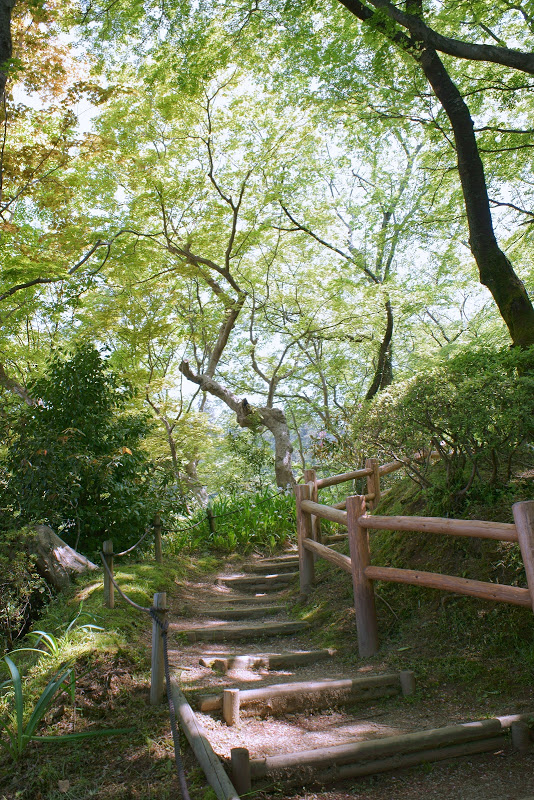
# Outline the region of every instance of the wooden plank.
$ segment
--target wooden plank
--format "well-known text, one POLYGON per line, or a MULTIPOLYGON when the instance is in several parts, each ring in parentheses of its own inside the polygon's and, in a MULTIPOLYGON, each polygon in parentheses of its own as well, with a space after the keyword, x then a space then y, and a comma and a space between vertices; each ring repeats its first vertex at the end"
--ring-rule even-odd
POLYGON ((317 480, 317 487, 318 489, 330 486, 360 478, 365 477, 371 473, 368 469, 361 469, 354 471, 345 473, 338 475, 320 479, 317 480))
POLYGON ((312 502, 311 500, 302 500, 302 509, 308 513, 313 514, 321 518, 328 519, 339 524, 347 526, 347 519, 346 512, 334 508, 334 507, 312 502))
POLYGON ((345 555, 341 554, 329 547, 311 540, 307 540, 304 544, 305 548, 339 567, 346 572, 352 575, 352 568, 351 559, 345 555))
POLYGON ((297 576, 298 572, 290 572, 288 573, 264 576, 258 575, 250 576, 231 576, 218 578, 217 583, 231 588, 242 589, 259 592, 276 590, 282 588, 286 588, 297 576))
POLYGON ((339 765, 402 754, 415 753, 440 747, 461 744, 465 742, 487 739, 501 734, 501 726, 497 718, 448 726, 378 739, 352 743, 311 750, 282 754, 251 760, 250 764, 252 778, 261 778, 275 771, 308 766, 325 766, 335 764, 339 765))
POLYGON ((527 578, 527 583, 530 593, 533 610, 534 608, 534 501, 522 501, 514 504, 512 508, 527 578))
POLYGON ((312 534, 312 528, 311 517, 302 506, 304 502, 309 501, 310 493, 310 489, 308 485, 295 485, 296 507, 296 518, 299 556, 299 569, 300 591, 301 595, 305 596, 311 591, 314 580, 314 562, 313 555, 303 546, 306 540, 311 540, 312 534))
POLYGON ((531 597, 528 589, 467 579, 459 577, 413 570, 374 566, 368 566, 365 571, 367 578, 374 580, 382 580, 398 583, 402 583, 449 591, 464 595, 472 596, 485 600, 508 603, 520 606, 531 607, 531 597))
POLYGON ((348 532, 351 560, 355 610, 357 627, 358 645, 360 656, 365 658, 374 655, 378 650, 378 630, 373 583, 367 572, 370 562, 368 531, 359 524, 360 516, 365 513, 365 498, 361 496, 352 496, 347 499, 348 532))
POLYGON ((209 783, 219 800, 239 800, 239 795, 227 775, 219 759, 214 752, 203 728, 197 720, 185 697, 174 681, 171 681, 171 690, 175 708, 182 728, 193 751, 209 783))
MULTIPOLYGON (((386 691, 387 695, 401 692, 400 677, 398 673, 355 678, 337 679, 327 679, 315 681, 295 682, 279 684, 274 684, 255 689, 240 690, 240 706, 270 701, 274 698, 287 698, 302 697, 308 702, 312 702, 311 696, 326 697, 334 693, 344 693, 352 699, 363 699, 367 696, 381 697, 381 690, 393 689, 393 692, 386 691)), ((198 703, 199 710, 203 712, 218 710, 224 707, 222 694, 200 695, 198 703)))
POLYGON ((215 661, 226 660, 226 669, 239 668, 255 668, 262 667, 266 669, 276 669, 280 667, 315 663, 332 657, 336 654, 336 650, 332 648, 328 649, 280 653, 228 654, 206 654, 199 659, 199 665, 211 668, 215 661))
POLYGON ((442 518, 407 516, 377 516, 361 515, 360 526, 370 529, 414 531, 489 539, 512 542, 518 542, 517 527, 513 524, 474 520, 462 520, 442 518))

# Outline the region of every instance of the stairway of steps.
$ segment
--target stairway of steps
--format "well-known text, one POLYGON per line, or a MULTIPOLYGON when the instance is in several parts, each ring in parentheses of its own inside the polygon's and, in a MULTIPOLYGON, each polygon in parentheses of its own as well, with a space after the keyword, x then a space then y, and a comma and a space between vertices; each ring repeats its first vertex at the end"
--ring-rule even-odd
POLYGON ((409 703, 402 698, 414 692, 414 673, 386 674, 372 671, 367 664, 348 666, 334 649, 314 647, 311 627, 305 621, 295 620, 289 613, 298 589, 298 555, 296 551, 277 558, 254 558, 232 573, 228 569, 218 575, 210 586, 190 584, 171 610, 170 633, 175 639, 169 656, 181 686, 216 754, 225 761, 238 793, 253 797, 254 790, 272 786, 277 765, 281 766, 278 779, 288 787, 310 785, 317 779, 324 783, 371 773, 376 763, 379 771, 422 763, 417 758, 422 746, 433 756, 429 761, 469 753, 490 752, 504 744, 499 725, 488 725, 474 743, 463 729, 448 731, 451 719, 441 718, 435 707, 414 713, 409 703), (397 740, 412 736, 411 753, 399 755, 397 740), (371 758, 377 744, 382 753, 378 761, 371 758))

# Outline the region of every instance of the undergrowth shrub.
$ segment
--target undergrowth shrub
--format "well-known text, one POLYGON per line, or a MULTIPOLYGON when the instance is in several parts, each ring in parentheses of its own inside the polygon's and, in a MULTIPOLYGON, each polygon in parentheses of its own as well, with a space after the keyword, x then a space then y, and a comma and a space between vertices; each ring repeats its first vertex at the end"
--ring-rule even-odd
POLYGON ((35 557, 29 553, 28 544, 29 533, 26 529, 4 531, 0 540, 0 652, 11 647, 26 631, 29 624, 50 594, 50 590, 46 582, 35 570, 35 557))
POLYGON ((237 495, 221 496, 212 501, 211 510, 214 531, 210 529, 207 513, 205 509, 201 509, 189 519, 184 519, 166 536, 168 545, 175 552, 186 549, 228 553, 237 552, 246 554, 255 548, 274 551, 296 540, 295 501, 293 493, 288 494, 282 493, 274 494, 269 490, 248 495, 237 495))
POLYGON ((435 499, 450 509, 469 493, 483 495, 489 502, 491 493, 497 499, 511 479, 533 467, 534 459, 534 347, 526 351, 517 349, 495 351, 484 349, 461 352, 431 369, 390 387, 379 394, 375 400, 365 405, 356 413, 353 434, 362 449, 384 460, 395 458, 409 459, 413 454, 434 450, 439 451, 445 471, 432 470, 428 459, 421 462, 410 461, 408 472, 421 486, 434 490, 435 499))

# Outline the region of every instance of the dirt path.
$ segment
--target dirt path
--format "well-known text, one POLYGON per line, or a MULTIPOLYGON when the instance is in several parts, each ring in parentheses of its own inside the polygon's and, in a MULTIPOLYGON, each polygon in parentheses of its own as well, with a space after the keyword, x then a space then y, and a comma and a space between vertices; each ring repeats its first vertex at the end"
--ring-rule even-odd
MULTIPOLYGON (((223 570, 212 581, 183 584, 172 601, 169 616, 174 628, 170 654, 172 665, 193 708, 197 709, 203 695, 221 695, 225 688, 251 689, 287 683, 364 677, 385 672, 385 668, 356 663, 342 652, 325 655, 311 664, 268 666, 267 655, 316 650, 312 631, 306 628, 285 635, 271 636, 270 625, 294 622, 287 613, 295 596, 295 581, 291 574, 298 566, 294 553, 276 562, 257 559, 223 570), (257 655, 260 663, 250 666, 233 658, 246 655, 257 655), (201 637, 210 637, 209 641, 192 641, 201 637)), ((215 751, 222 758, 229 759, 232 747, 247 747, 252 759, 386 737, 468 721, 460 709, 445 703, 428 703, 418 695, 406 697, 396 691, 395 696, 347 702, 345 695, 330 694, 326 707, 315 708, 311 695, 282 710, 273 700, 267 705, 241 709, 239 725, 229 726, 223 721, 221 710, 197 714, 215 751)), ((351 780, 327 790, 310 782, 310 792, 304 788, 306 779, 286 790, 274 781, 256 794, 266 799, 292 797, 296 800, 339 800, 363 798, 370 800, 434 800, 462 800, 534 800, 534 753, 519 755, 507 744, 488 753, 351 780)))

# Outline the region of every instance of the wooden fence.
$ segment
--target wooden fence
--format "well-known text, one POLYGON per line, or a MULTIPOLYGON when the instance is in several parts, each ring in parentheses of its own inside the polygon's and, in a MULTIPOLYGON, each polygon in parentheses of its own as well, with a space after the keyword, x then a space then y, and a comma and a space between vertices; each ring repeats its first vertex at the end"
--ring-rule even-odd
POLYGON ((366 512, 375 508, 381 496, 380 477, 405 466, 401 461, 379 466, 377 459, 367 459, 364 469, 318 480, 314 470, 305 470, 305 483, 295 486, 296 497, 300 584, 301 594, 308 594, 313 584, 315 558, 322 557, 352 575, 359 650, 361 657, 371 656, 378 651, 378 630, 373 583, 378 580, 429 587, 490 600, 528 607, 534 609, 534 501, 519 502, 513 505, 514 524, 483 521, 409 516, 372 516, 366 512), (369 545, 369 530, 387 530, 428 532, 442 535, 465 536, 519 543, 526 573, 528 589, 421 571, 371 565, 369 545), (319 489, 363 477, 367 478, 367 494, 348 496, 347 500, 334 506, 323 505, 318 502, 319 489), (330 520, 347 527, 350 557, 342 554, 321 542, 320 519, 330 520))

